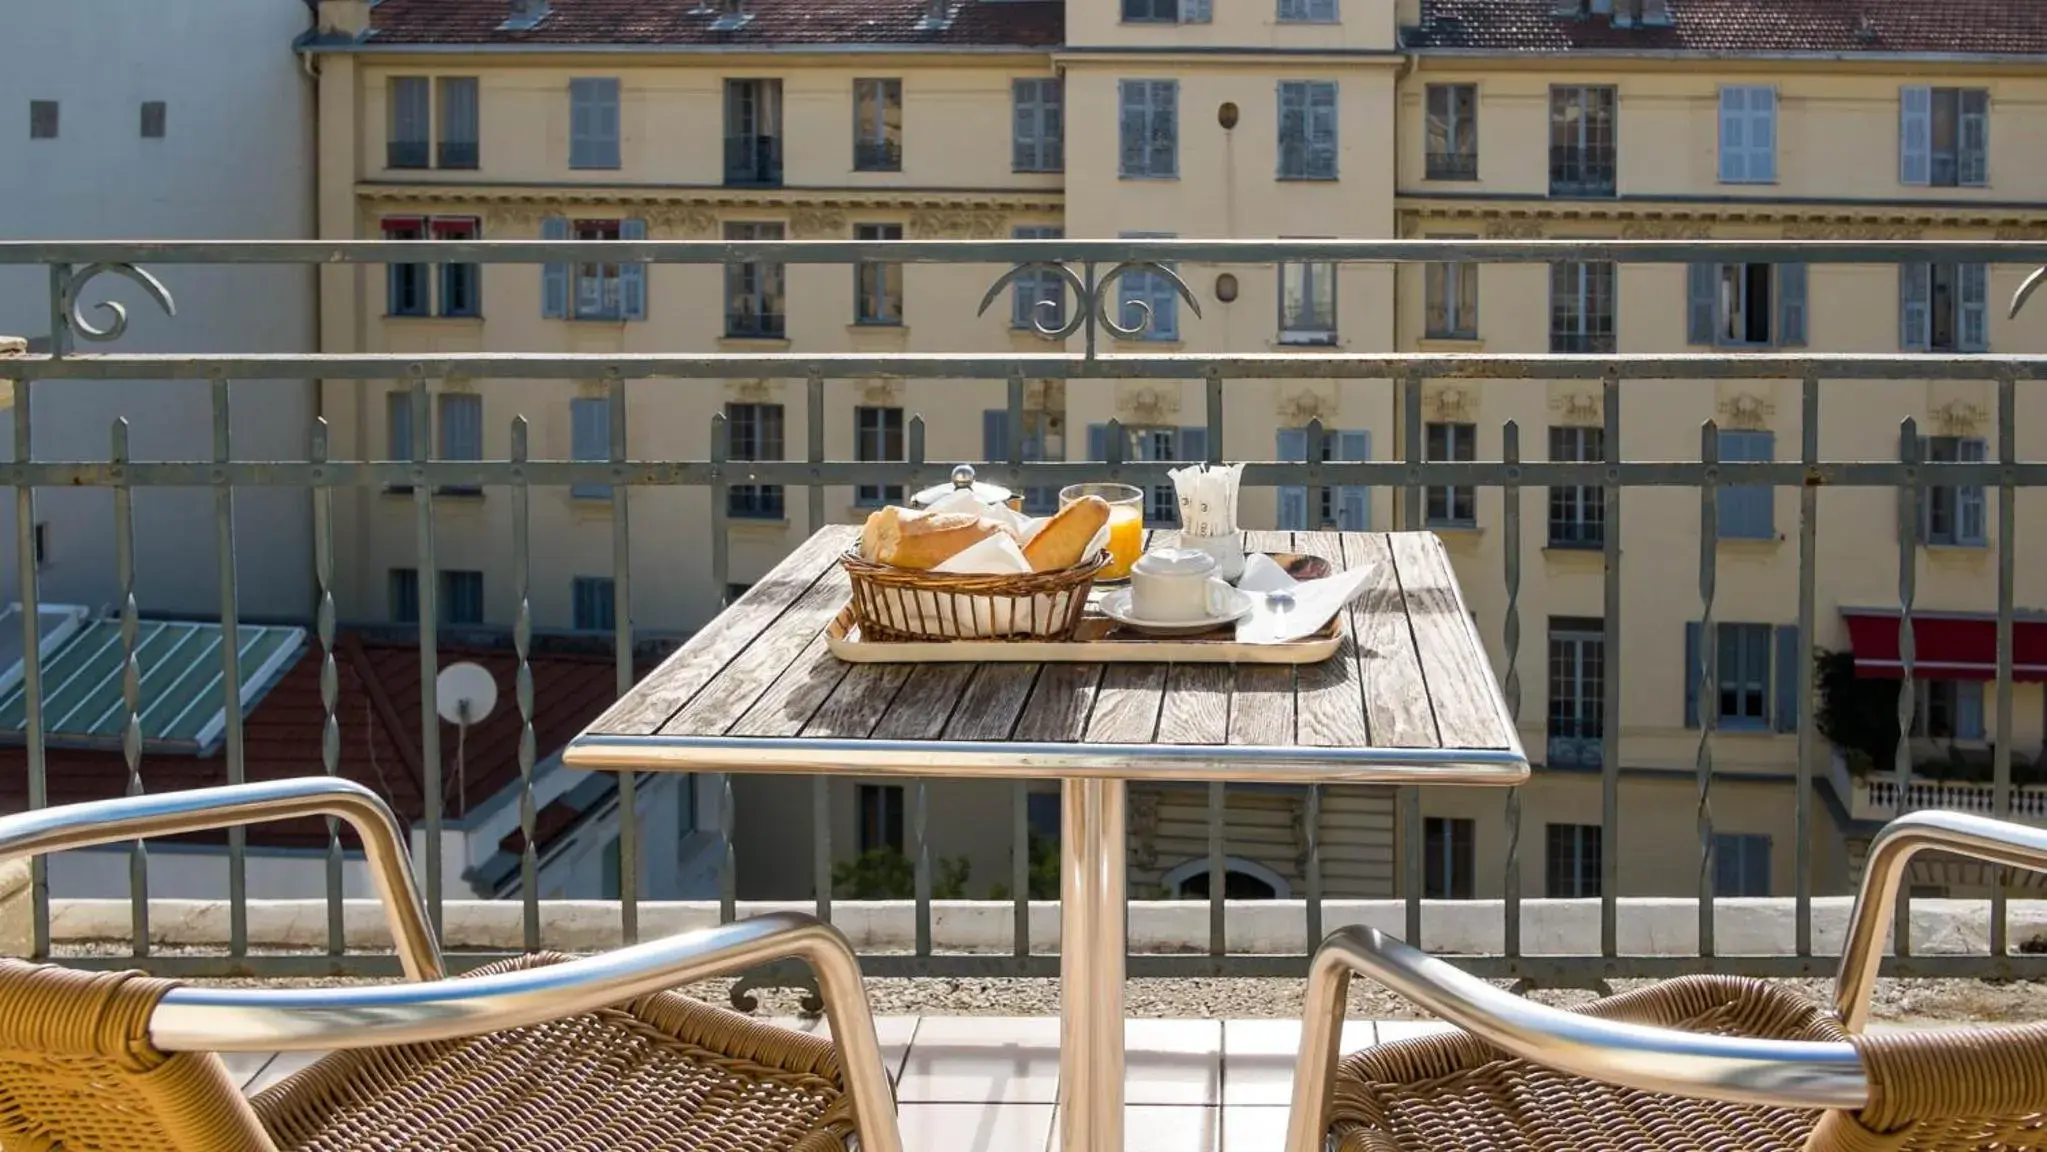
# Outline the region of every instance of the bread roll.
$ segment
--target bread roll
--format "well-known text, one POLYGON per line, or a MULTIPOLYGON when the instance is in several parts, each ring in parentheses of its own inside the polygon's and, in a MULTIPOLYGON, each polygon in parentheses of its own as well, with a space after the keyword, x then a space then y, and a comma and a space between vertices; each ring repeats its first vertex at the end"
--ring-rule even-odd
POLYGON ((863 559, 873 562, 881 562, 882 541, 885 536, 892 540, 899 537, 898 519, 903 509, 893 506, 888 506, 871 513, 864 524, 860 544, 860 553, 863 559))
POLYGON ((1024 547, 1024 554, 1035 572, 1055 571, 1071 567, 1084 561, 1086 548, 1109 519, 1110 505, 1097 496, 1086 496, 1068 505, 1050 520, 1024 547))
POLYGON ((889 507, 872 513, 863 529, 861 551, 864 558, 895 567, 924 570, 933 568, 968 548, 1002 531, 1000 525, 966 513, 933 513, 889 507))

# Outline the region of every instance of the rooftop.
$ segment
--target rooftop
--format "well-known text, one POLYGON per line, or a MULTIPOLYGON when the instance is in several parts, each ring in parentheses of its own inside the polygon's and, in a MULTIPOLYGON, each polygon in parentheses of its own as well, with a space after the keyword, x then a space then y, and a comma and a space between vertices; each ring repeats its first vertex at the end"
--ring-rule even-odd
MULTIPOLYGON (((384 795, 402 819, 416 822, 425 816, 421 737, 420 659, 417 645, 344 629, 335 641, 338 691, 335 713, 341 732, 339 773, 384 795)), ((320 692, 321 660, 316 642, 304 646, 266 694, 249 708, 244 726, 246 776, 250 781, 321 775, 325 713, 320 692)), ((499 703, 489 717, 469 730, 465 744, 466 782, 455 771, 456 727, 440 722, 445 815, 459 819, 464 798, 480 802, 519 779, 518 748, 523 721, 516 703, 517 656, 507 649, 443 644, 438 654, 442 666, 464 660, 482 665, 498 683, 499 703)), ((545 758, 598 715, 615 697, 614 662, 608 655, 546 653, 531 656, 536 754, 545 758)), ((55 739, 47 752, 49 800, 53 805, 125 795, 129 773, 119 747, 59 746, 55 739)), ((202 756, 144 749, 140 771, 146 791, 161 792, 226 783, 226 753, 217 745, 202 756)), ((249 829, 249 843, 278 847, 324 847, 328 839, 324 820, 256 824, 249 829)), ((0 748, 0 812, 26 809, 26 749, 18 746, 0 748)))
POLYGON ((929 20, 929 0, 747 0, 745 20, 721 18, 720 5, 638 0, 552 0, 545 15, 529 28, 506 28, 507 0, 384 0, 373 8, 369 41, 375 44, 630 44, 751 47, 779 45, 970 46, 1052 47, 1064 40, 1064 6, 1057 0, 951 0, 947 20, 929 20))
POLYGON ((2047 53, 2047 7, 2036 0, 1670 0, 1668 26, 1616 26, 1607 16, 1559 16, 1557 0, 1423 0, 1421 24, 1404 32, 1403 44, 1410 49, 1518 52, 1682 52, 1712 54, 1919 54, 2016 56, 2047 53))
MULTIPOLYGON (((1403 45, 1410 50, 1527 53, 1596 52, 1677 52, 1711 54, 1911 54, 2013 56, 2047 54, 2047 7, 2032 0, 1669 0, 1669 25, 1618 27, 1608 15, 1560 16, 1558 0, 1423 0, 1420 25, 1403 31, 1403 45)), ((537 46, 626 45, 693 47, 863 46, 904 48, 1059 47, 1065 39, 1062 0, 949 0, 942 19, 932 19, 928 0, 746 0, 742 15, 726 14, 721 4, 632 0, 553 0, 532 24, 508 21, 508 0, 382 0, 373 8, 365 45, 537 46)))

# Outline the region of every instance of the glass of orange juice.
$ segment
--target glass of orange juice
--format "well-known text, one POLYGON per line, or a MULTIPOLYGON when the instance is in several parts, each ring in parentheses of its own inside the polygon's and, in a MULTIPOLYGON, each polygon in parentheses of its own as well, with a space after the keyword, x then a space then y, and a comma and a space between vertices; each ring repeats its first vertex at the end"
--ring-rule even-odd
POLYGON ((1136 486, 1118 483, 1081 483, 1067 486, 1060 491, 1061 508, 1087 496, 1100 497, 1110 505, 1108 549, 1111 555, 1110 563, 1097 574, 1099 580, 1125 580, 1142 551, 1145 492, 1136 486))

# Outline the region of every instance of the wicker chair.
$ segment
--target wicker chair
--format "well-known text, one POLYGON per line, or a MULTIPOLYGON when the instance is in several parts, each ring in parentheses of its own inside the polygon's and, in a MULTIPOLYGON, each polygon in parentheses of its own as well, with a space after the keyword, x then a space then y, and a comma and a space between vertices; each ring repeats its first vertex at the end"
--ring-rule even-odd
POLYGON ((0 1148, 8 1152, 158 1152, 167 1148, 226 1152, 571 1149, 833 1152, 902 1152, 893 1103, 856 961, 845 939, 828 925, 800 914, 767 916, 579 959, 538 954, 443 980, 440 951, 415 888, 399 825, 375 794, 345 781, 310 778, 48 808, 0 819, 0 859, 276 819, 326 815, 349 822, 361 837, 411 983, 336 989, 200 988, 128 972, 89 972, 0 959, 0 1148), (665 990, 792 956, 807 961, 817 973, 835 1041, 768 1026, 665 990), (336 1050, 289 1079, 245 1100, 216 1052, 336 1050))
POLYGON ((1908 859, 1932 848, 2007 866, 2047 870, 2047 832, 1956 813, 1919 812, 1894 820, 1873 842, 1844 948, 1833 1006, 1822 1006, 1762 979, 1693 975, 1567 1013, 1523 1000, 1367 927, 1342 928, 1323 943, 1313 962, 1286 1152, 1405 1152, 1432 1149, 1598 1152, 1725 1149, 1842 1152, 2047 1149, 2047 1023, 1862 1035, 1892 907, 1908 859), (1338 1060, 1337 1043, 1352 973, 1364 973, 1467 1031, 1387 1044, 1338 1060))

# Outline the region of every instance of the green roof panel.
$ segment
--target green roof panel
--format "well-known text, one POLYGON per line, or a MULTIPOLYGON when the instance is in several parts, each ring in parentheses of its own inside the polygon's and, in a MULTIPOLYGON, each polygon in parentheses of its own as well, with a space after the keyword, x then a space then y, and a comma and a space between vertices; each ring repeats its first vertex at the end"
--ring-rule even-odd
MULTIPOLYGON (((145 747, 207 755, 221 740, 224 728, 224 630, 217 624, 154 620, 138 622, 134 649, 139 681, 140 721, 145 747)), ((118 745, 129 718, 123 692, 126 651, 119 619, 104 618, 88 623, 46 660, 42 676, 43 718, 46 738, 55 745, 118 745)), ((303 628, 248 626, 236 630, 243 715, 294 661, 306 638, 303 628)), ((26 726, 25 684, 16 682, 0 698, 0 733, 24 733, 26 726)))

